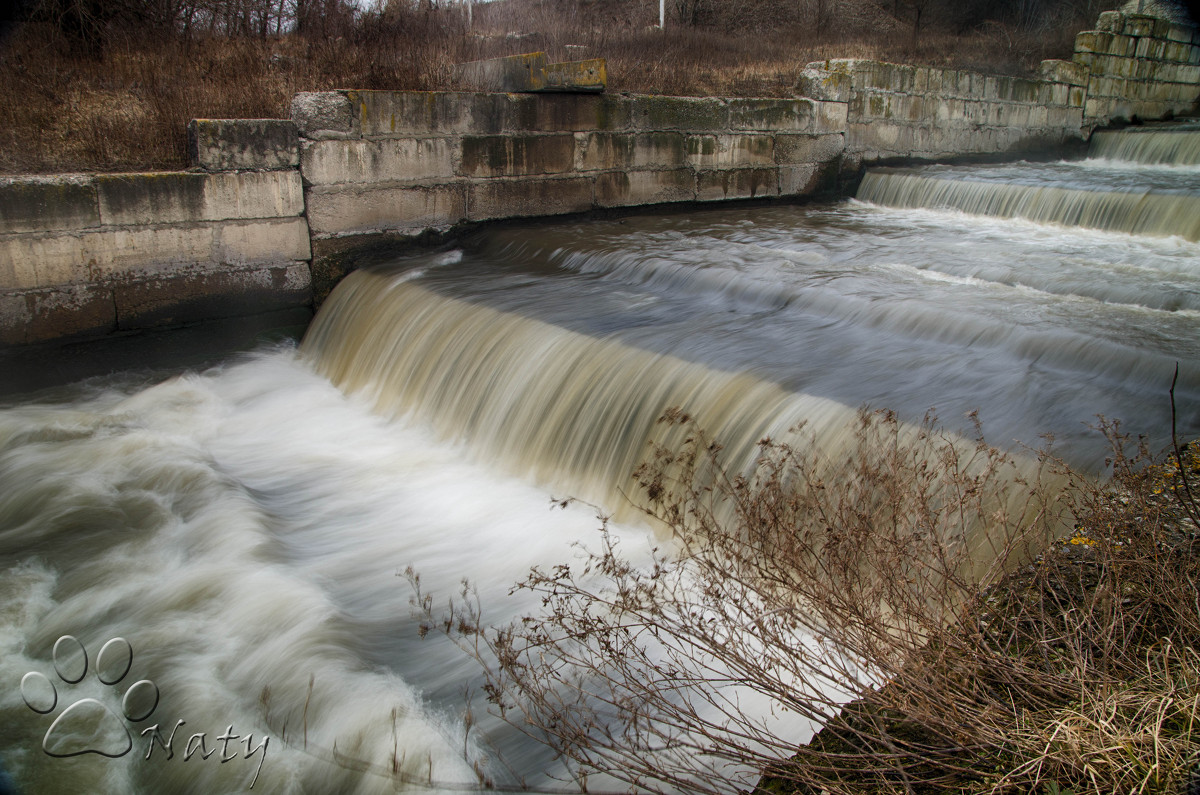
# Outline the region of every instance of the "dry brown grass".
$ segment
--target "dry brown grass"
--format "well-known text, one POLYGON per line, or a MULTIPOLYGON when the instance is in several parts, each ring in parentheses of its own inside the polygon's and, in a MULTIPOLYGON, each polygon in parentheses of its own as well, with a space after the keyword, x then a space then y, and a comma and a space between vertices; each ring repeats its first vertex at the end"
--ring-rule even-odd
POLYGON ((772 0, 742 0, 710 6, 725 15, 693 28, 669 22, 666 31, 656 30, 658 4, 649 0, 567 3, 548 0, 512 0, 477 6, 471 26, 457 4, 424 11, 399 1, 338 26, 325 37, 290 35, 268 37, 180 34, 113 28, 90 53, 48 24, 28 24, 0 46, 0 173, 173 169, 186 167, 184 127, 191 118, 286 118, 293 93, 336 88, 393 89, 453 89, 453 63, 544 49, 553 59, 607 58, 610 90, 675 95, 790 96, 799 70, 807 62, 834 57, 863 57, 1016 73, 1031 70, 1042 57, 1068 57, 1071 38, 1081 23, 1075 17, 1035 34, 998 23, 962 33, 931 23, 914 44, 909 30, 866 1, 839 4, 838 14, 817 27, 813 2, 782 5, 772 0))

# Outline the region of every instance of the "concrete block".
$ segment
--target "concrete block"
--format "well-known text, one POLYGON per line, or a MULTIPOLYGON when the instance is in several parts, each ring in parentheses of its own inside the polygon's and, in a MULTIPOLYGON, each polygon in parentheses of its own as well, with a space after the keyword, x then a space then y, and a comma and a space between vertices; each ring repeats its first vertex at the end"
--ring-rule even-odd
POLYGON ((1143 38, 1138 41, 1135 54, 1138 59, 1161 59, 1165 53, 1167 44, 1165 41, 1152 38, 1143 38))
POLYGON ((281 263, 308 260, 311 255, 308 223, 302 218, 267 220, 219 224, 215 228, 211 261, 218 263, 235 264, 258 263, 281 263))
POLYGON ((546 84, 546 67, 549 62, 545 52, 535 52, 458 64, 454 68, 456 79, 460 85, 473 90, 491 92, 520 92, 545 90, 546 84))
POLYGON ((774 164, 774 139, 768 135, 740 134, 687 136, 688 161, 694 168, 741 168, 753 166, 774 164))
POLYGON ((913 150, 913 129, 912 125, 880 121, 868 123, 853 123, 849 125, 847 136, 847 151, 864 152, 864 159, 876 159, 880 156, 890 156, 894 154, 905 154, 913 150))
POLYGON ((1108 97, 1089 97, 1086 101, 1084 107, 1084 115, 1086 119, 1106 121, 1112 119, 1121 118, 1126 115, 1121 113, 1116 100, 1108 97))
POLYGON ((822 101, 815 103, 816 119, 812 132, 819 134, 826 133, 841 133, 845 131, 849 119, 847 103, 822 101))
POLYGON ((52 288, 24 290, 0 290, 0 345, 21 345, 56 339, 86 336, 96 336, 114 331, 117 326, 115 305, 111 289, 108 285, 80 284, 52 288))
POLYGON ((1196 42, 1196 29, 1179 25, 1169 25, 1167 31, 1162 37, 1172 42, 1191 43, 1196 42))
POLYGON ((939 122, 946 124, 954 124, 965 123, 967 116, 967 101, 959 99, 943 99, 934 106, 932 117, 939 122))
POLYGON ((471 132, 560 132, 619 131, 629 128, 630 104, 628 98, 620 96, 588 94, 548 93, 535 95, 520 94, 500 95, 504 101, 492 102, 490 129, 471 130, 471 132))
POLYGON ((42 249, 46 246, 54 247, 55 243, 44 244, 44 240, 56 241, 59 236, 53 235, 29 235, 0 236, 0 290, 22 290, 40 287, 36 266, 39 261, 36 257, 43 253, 42 249))
POLYGON ((408 232, 419 231, 427 227, 448 227, 467 219, 467 190, 464 184, 428 186, 342 186, 334 190, 315 187, 308 191, 308 220, 314 235, 327 236, 398 230, 408 232))
POLYGON ((101 222, 106 225, 147 225, 235 219, 298 216, 304 212, 302 184, 298 171, 222 173, 163 172, 142 174, 98 175, 95 179, 101 222))
POLYGON ((709 171, 699 173, 697 179, 697 201, 716 201, 732 199, 770 197, 779 195, 779 175, 775 168, 769 169, 752 169, 709 171))
POLYGON ((18 284, 13 286, 24 288, 45 288, 76 283, 98 282, 119 274, 210 260, 213 252, 214 228, 210 225, 179 225, 154 228, 138 228, 39 235, 23 235, 0 239, 0 262, 13 262, 18 284))
POLYGON ((1177 63, 1188 63, 1191 54, 1194 49, 1192 45, 1184 43, 1170 42, 1164 42, 1162 46, 1162 51, 1161 58, 1165 61, 1177 63))
POLYGON ((982 98, 990 102, 998 101, 1000 98, 1000 78, 989 75, 984 77, 982 98))
POLYGON ((1200 95, 1200 65, 1181 65, 1175 68, 1175 77, 1172 82, 1180 83, 1191 86, 1195 95, 1200 95))
POLYGON ((1068 106, 1072 108, 1082 108, 1086 97, 1086 89, 1082 87, 1072 87, 1069 93, 1068 100, 1068 106))
POLYGON ((274 218, 301 216, 305 210, 301 174, 297 171, 281 171, 277 172, 252 172, 232 174, 207 174, 203 187, 206 220, 274 218))
POLYGON ((815 102, 807 99, 754 99, 736 98, 728 100, 730 126, 730 130, 805 132, 811 131, 815 122, 815 102))
POLYGON ((283 119, 192 119, 187 126, 187 141, 190 165, 209 171, 290 169, 299 165, 299 142, 297 125, 292 121, 283 119))
POLYGON ((811 164, 800 166, 783 166, 779 168, 779 191, 781 196, 795 196, 810 195, 819 191, 824 187, 824 177, 826 170, 821 164, 811 164))
POLYGON ((1064 106, 1068 104, 1070 96, 1070 86, 1063 83, 1048 83, 1041 83, 1035 102, 1045 105, 1053 105, 1064 106))
POLYGON ((1020 104, 1015 104, 1010 107, 1008 116, 1010 124, 1022 128, 1026 128, 1030 126, 1030 105, 1022 103, 1020 104))
POLYGON ((1059 108, 1050 109, 1047 125, 1052 128, 1061 130, 1070 138, 1079 137, 1083 122, 1083 110, 1081 105, 1080 107, 1059 108))
POLYGON ((605 207, 642 205, 695 200, 696 194, 696 176, 690 169, 676 169, 667 171, 631 171, 609 172, 597 176, 595 184, 595 202, 597 206, 605 207))
POLYGON ((454 160, 459 151, 459 140, 448 138, 396 138, 384 139, 329 140, 306 142, 303 149, 301 172, 307 184, 316 185, 397 181, 416 181, 434 179, 448 179, 454 175, 454 160))
POLYGON ((582 61, 553 63, 547 65, 545 69, 545 91, 600 93, 605 90, 607 81, 606 59, 590 59, 582 61))
POLYGON ((573 62, 550 63, 544 51, 496 58, 455 65, 455 73, 459 84, 470 89, 489 92, 542 92, 547 91, 602 92, 606 85, 606 63, 604 58, 573 62))
POLYGON ((296 94, 292 101, 291 110, 292 119, 300 135, 307 138, 314 139, 355 137, 360 134, 358 120, 347 92, 339 91, 303 92, 296 94))
POLYGON ((678 130, 688 132, 719 132, 728 129, 729 107, 719 99, 636 95, 631 98, 631 126, 637 130, 678 130))
POLYGON ((848 111, 856 120, 889 119, 893 117, 893 103, 900 96, 890 92, 870 91, 862 91, 855 94, 848 106, 848 111))
POLYGON ((1125 35, 1111 34, 1106 47, 1105 52, 1110 55, 1121 57, 1134 57, 1136 53, 1137 41, 1135 37, 1125 35))
POLYGON ((499 132, 503 129, 498 120, 503 118, 503 108, 506 103, 505 95, 447 92, 383 91, 351 91, 346 93, 363 135, 367 137, 408 137, 462 134, 472 132, 499 132))
POLYGON ((1074 43, 1074 51, 1076 54, 1083 53, 1095 53, 1104 51, 1104 44, 1101 44, 1099 37, 1105 34, 1095 31, 1085 31, 1077 34, 1074 43))
POLYGON ((490 180, 471 183, 469 187, 468 212, 471 220, 532 216, 554 215, 581 212, 591 209, 594 205, 594 186, 592 178, 570 178, 550 179, 490 180))
POLYGON ((781 134, 774 137, 774 153, 775 163, 781 165, 825 163, 840 156, 845 148, 845 134, 804 135, 800 134, 781 134))
POLYGON ((1087 68, 1081 64, 1070 61, 1058 60, 1045 60, 1040 63, 1039 74, 1042 80, 1059 83, 1064 83, 1074 86, 1086 86, 1089 74, 1087 68))
POLYGON ((684 134, 676 132, 657 132, 640 134, 596 132, 592 133, 577 133, 574 168, 579 171, 602 171, 620 169, 671 169, 685 166, 688 162, 687 151, 684 134))
POLYGON ((231 269, 189 268, 139 279, 117 281, 112 286, 112 301, 115 305, 117 325, 122 330, 174 325, 210 319, 259 313, 307 305, 312 301, 311 277, 307 263, 281 263, 273 266, 231 269))
POLYGON ((928 92, 930 83, 931 73, 938 70, 931 67, 921 66, 915 68, 911 92, 915 94, 924 94, 928 92))
POLYGON ((462 154, 458 174, 477 177, 522 176, 561 173, 572 170, 574 164, 575 138, 570 134, 549 134, 543 135, 466 136, 461 140, 462 154))
POLYGON ((891 63, 861 60, 857 62, 854 71, 854 84, 856 89, 872 89, 907 93, 912 91, 915 85, 916 73, 916 67, 891 63))
POLYGON ((1150 36, 1154 36, 1156 18, 1146 15, 1131 14, 1126 17, 1123 31, 1126 35, 1139 37, 1150 36))
POLYGON ((946 79, 945 75, 947 70, 934 67, 927 67, 926 92, 933 96, 942 96, 946 79))
POLYGON ((308 226, 303 217, 279 220, 114 229, 73 234, 27 235, 0 240, 0 262, 14 262, 18 288, 50 288, 66 284, 97 283, 116 277, 154 275, 180 267, 208 263, 273 263, 306 260, 309 256, 308 226))
POLYGON ((809 63, 799 74, 795 86, 796 93, 804 97, 825 101, 845 102, 849 100, 852 90, 852 75, 847 69, 827 69, 824 62, 809 63))
POLYGON ((99 226, 100 220, 95 187, 91 178, 85 176, 55 175, 51 176, 10 177, 0 178, 0 233, 33 232, 86 228, 99 226))
POLYGON ((1124 27, 1124 15, 1116 11, 1108 11, 1100 14, 1095 27, 1099 31, 1114 32, 1119 33, 1123 31, 1124 27))
POLYGON ((106 225, 144 225, 209 220, 205 199, 205 183, 210 175, 185 172, 164 172, 140 174, 102 175, 95 178, 102 223, 106 225))

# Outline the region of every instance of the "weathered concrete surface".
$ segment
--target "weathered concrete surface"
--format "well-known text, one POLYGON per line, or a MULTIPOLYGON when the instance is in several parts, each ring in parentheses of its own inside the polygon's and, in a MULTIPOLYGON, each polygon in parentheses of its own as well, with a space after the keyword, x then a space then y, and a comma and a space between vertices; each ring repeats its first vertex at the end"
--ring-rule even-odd
MULTIPOLYGON (((849 164, 898 158, 941 159, 966 155, 988 155, 1063 145, 1072 140, 1083 140, 1083 89, 1073 84, 988 75, 966 71, 902 65, 851 59, 809 63, 800 75, 799 87, 823 98, 826 105, 839 105, 845 109, 846 158, 849 164)), ((1075 67, 1050 65, 1043 68, 1079 83, 1081 78, 1075 67)))
POLYGON ((1073 61, 1088 73, 1084 108, 1085 124, 1099 126, 1114 120, 1157 119, 1194 110, 1200 85, 1200 30, 1145 15, 1105 12, 1100 15, 1095 30, 1082 32, 1076 37, 1073 61))
POLYGON ((306 274, 311 253, 309 228, 304 217, 303 189, 298 170, 283 171, 192 172, 17 178, 0 180, 0 343, 14 344, 211 318, 215 312, 241 312, 304 304, 311 300, 306 274))
POLYGON ((94 177, 102 226, 116 226, 162 224, 299 216, 304 212, 302 183, 298 171, 270 172, 202 173, 168 172, 140 174, 100 175, 94 177))
POLYGON ((455 68, 456 78, 460 86, 480 91, 508 93, 539 92, 603 92, 607 83, 606 64, 604 58, 574 62, 550 63, 544 51, 458 64, 455 68))
POLYGON ((529 92, 545 90, 546 82, 545 71, 548 64, 548 58, 544 52, 535 52, 458 64, 455 68, 456 77, 460 85, 476 90, 491 92, 529 92))
POLYGON ((385 231, 405 231, 416 234, 427 228, 448 227, 467 219, 467 185, 462 183, 425 186, 408 186, 393 183, 367 186, 331 186, 311 190, 308 195, 310 232, 317 238, 374 233, 385 231))
POLYGON ((260 170, 274 170, 293 169, 299 165, 299 139, 296 124, 289 119, 193 119, 187 127, 189 162, 193 167, 209 171, 260 170))
POLYGON ((590 59, 583 61, 551 63, 545 67, 545 91, 580 92, 601 92, 605 90, 607 82, 606 59, 590 59))
POLYGON ((597 205, 603 207, 617 207, 689 201, 696 199, 696 174, 690 169, 608 172, 597 177, 595 185, 595 200, 597 205))
POLYGON ((456 160, 460 155, 458 148, 451 140, 444 138, 405 138, 377 140, 333 140, 307 141, 304 146, 301 164, 305 185, 353 184, 377 182, 380 174, 402 174, 408 179, 419 181, 452 178, 456 172, 456 160))
MULTIPOLYGON (((301 160, 308 219, 315 239, 447 228, 464 221, 585 211, 594 208, 704 199, 779 195, 781 184, 804 192, 827 183, 809 180, 818 165, 838 159, 845 142, 846 105, 805 99, 738 99, 589 95, 550 95, 426 92, 343 91, 298 97, 294 107, 302 135, 301 160)), ((526 69, 526 60, 508 64, 526 69)))

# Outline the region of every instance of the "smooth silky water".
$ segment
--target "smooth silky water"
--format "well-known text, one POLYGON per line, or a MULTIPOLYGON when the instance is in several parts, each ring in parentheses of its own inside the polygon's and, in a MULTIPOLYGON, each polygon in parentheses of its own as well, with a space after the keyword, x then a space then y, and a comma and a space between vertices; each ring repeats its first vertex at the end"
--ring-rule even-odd
MULTIPOLYGON (((596 544, 598 522, 589 506, 550 511, 551 497, 581 496, 615 514, 623 550, 636 559, 662 540, 636 521, 629 476, 652 438, 671 444, 655 420, 666 407, 682 405, 725 443, 732 468, 750 466, 756 441, 803 423, 825 455, 837 457, 857 407, 888 407, 913 422, 933 408, 951 431, 969 431, 976 410, 990 442, 1017 450, 1053 433, 1057 452, 1079 467, 1100 472, 1106 448, 1089 426, 1102 414, 1162 445, 1169 437, 1171 378, 1178 362, 1177 425, 1182 437, 1200 435, 1200 245, 1191 225, 1200 196, 1200 166, 1139 164, 1136 146, 1163 147, 1147 137, 1079 163, 889 170, 870 174, 858 199, 828 205, 719 207, 588 221, 493 227, 437 252, 401 257, 350 275, 329 299, 301 345, 278 344, 169 377, 122 373, 8 401, 0 416, 0 758, 19 792, 225 792, 369 792, 470 790, 478 766, 499 783, 547 785, 561 770, 548 752, 475 709, 476 728, 465 730, 464 691, 480 684, 472 663, 440 636, 420 640, 403 571, 411 565, 440 603, 470 578, 495 624, 537 609, 538 603, 507 592, 530 568, 575 560, 574 543, 596 544), (114 684, 57 673, 52 648, 64 634, 78 638, 94 663, 106 640, 123 636, 133 650, 132 669, 114 684), (160 701, 144 721, 126 720, 120 696, 142 679, 154 681, 160 701), (21 680, 32 671, 54 686, 58 703, 41 715, 22 699, 21 680), (44 754, 41 743, 56 715, 85 697, 101 703, 51 731, 51 750, 108 750, 63 758, 44 754), (166 736, 179 720, 171 759, 139 733, 153 724, 166 736)), ((784 724, 802 742, 808 726, 784 724)), ((99 672, 113 681, 109 657, 99 672)))

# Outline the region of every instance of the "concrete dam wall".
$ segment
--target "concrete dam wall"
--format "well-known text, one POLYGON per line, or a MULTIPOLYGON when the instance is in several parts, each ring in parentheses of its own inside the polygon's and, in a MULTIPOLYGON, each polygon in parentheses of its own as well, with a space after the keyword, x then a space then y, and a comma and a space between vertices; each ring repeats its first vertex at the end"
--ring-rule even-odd
POLYGON ((872 163, 1063 152, 1087 139, 1095 128, 1124 120, 1151 120, 1194 112, 1200 92, 1200 32, 1152 17, 1108 12, 1077 38, 1073 61, 1044 61, 1039 80, 856 60, 811 63, 800 72, 796 99, 691 98, 593 93, 525 93, 334 91, 296 95, 290 120, 195 120, 188 129, 193 168, 183 173, 0 177, 0 344, 15 345, 307 305, 320 298, 353 263, 353 251, 467 223, 666 203, 802 197, 834 192, 841 177, 872 163))

